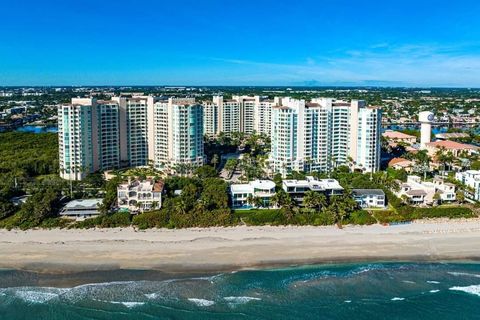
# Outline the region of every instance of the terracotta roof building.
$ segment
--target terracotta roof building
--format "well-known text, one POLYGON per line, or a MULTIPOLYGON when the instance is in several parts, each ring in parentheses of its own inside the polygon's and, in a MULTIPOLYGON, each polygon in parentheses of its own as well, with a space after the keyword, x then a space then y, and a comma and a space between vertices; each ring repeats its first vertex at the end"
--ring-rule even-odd
POLYGON ((406 134, 401 132, 389 130, 387 130, 381 135, 384 137, 388 140, 394 141, 397 142, 403 142, 408 144, 412 144, 416 143, 416 138, 415 136, 406 134))
POLYGON ((403 169, 407 171, 407 172, 411 172, 414 165, 414 162, 410 160, 403 158, 394 158, 388 163, 388 167, 398 170, 403 169))
POLYGON ((480 147, 474 146, 475 145, 466 144, 448 140, 441 140, 432 142, 426 144, 426 148, 430 156, 434 156, 437 150, 444 148, 447 152, 450 151, 454 156, 458 156, 463 150, 469 154, 478 153, 480 149, 480 147))

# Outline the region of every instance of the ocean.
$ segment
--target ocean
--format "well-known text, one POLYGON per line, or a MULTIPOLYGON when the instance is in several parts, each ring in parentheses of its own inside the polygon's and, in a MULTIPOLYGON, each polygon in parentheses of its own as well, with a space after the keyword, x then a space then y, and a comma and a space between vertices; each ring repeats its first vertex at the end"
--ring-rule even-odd
POLYGON ((333 264, 232 272, 208 275, 168 275, 151 271, 128 271, 124 270, 67 275, 50 275, 11 270, 0 270, 0 319, 163 319, 399 319, 480 319, 480 263, 367 263, 363 264, 333 264))

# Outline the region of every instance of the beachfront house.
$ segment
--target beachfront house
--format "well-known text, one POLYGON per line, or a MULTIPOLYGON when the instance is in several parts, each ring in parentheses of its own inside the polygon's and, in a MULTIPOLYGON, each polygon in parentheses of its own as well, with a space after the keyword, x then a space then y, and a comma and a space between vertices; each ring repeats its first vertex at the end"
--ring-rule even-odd
POLYGON ((152 179, 140 180, 136 179, 134 180, 130 180, 117 186, 117 204, 120 210, 128 211, 132 213, 136 213, 161 208, 162 202, 162 194, 164 186, 164 181, 156 181, 152 179))
POLYGON ((232 184, 230 187, 230 192, 232 207, 234 209, 249 209, 261 207, 268 208, 272 208, 271 199, 275 194, 275 182, 268 180, 256 180, 250 182, 246 184, 232 184))
POLYGON ((465 193, 466 197, 472 200, 479 201, 480 201, 480 170, 466 170, 468 171, 461 172, 457 172, 455 175, 456 180, 469 187, 469 191, 465 193))
POLYGON ((352 189, 352 195, 354 199, 358 204, 362 208, 384 208, 386 205, 386 199, 384 191, 380 189, 352 189))
POLYGON ((103 201, 100 197, 95 199, 85 199, 73 200, 69 202, 64 206, 60 212, 60 216, 65 218, 74 219, 80 221, 88 218, 92 218, 100 215, 99 208, 103 201))
POLYGON ((312 176, 308 176, 303 180, 283 180, 282 187, 298 205, 303 205, 304 194, 308 191, 320 192, 324 194, 328 197, 332 196, 341 195, 343 194, 344 190, 337 180, 333 179, 317 179, 312 176))
POLYGON ((407 181, 400 184, 400 189, 395 192, 398 197, 406 199, 409 204, 414 205, 431 205, 440 202, 451 202, 456 200, 455 185, 444 181, 444 179, 440 177, 435 177, 432 182, 421 181, 421 178, 417 176, 412 175, 407 177, 407 181))

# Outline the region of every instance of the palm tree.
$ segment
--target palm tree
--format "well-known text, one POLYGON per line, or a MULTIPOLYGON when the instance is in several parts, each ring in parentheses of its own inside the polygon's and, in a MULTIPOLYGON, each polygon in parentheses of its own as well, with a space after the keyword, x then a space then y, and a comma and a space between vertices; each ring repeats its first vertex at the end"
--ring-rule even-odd
POLYGON ((429 169, 429 165, 431 160, 430 156, 428 154, 427 150, 419 150, 414 156, 415 160, 420 166, 422 169, 424 176, 424 180, 426 180, 426 175, 429 169))
POLYGON ((445 173, 446 169, 446 163, 448 160, 448 158, 446 154, 445 153, 445 147, 441 147, 436 151, 435 156, 436 160, 440 163, 442 164, 442 177, 445 173))
POLYGON ((289 195, 282 189, 280 189, 273 195, 271 199, 271 203, 278 207, 285 208, 292 208, 293 206, 293 201, 289 195))
POLYGON ((216 169, 216 167, 219 162, 219 156, 216 154, 214 154, 212 158, 211 162, 215 169, 216 169))
POLYGON ((305 207, 311 208, 315 208, 319 211, 321 207, 325 207, 327 203, 327 200, 325 195, 324 194, 313 191, 307 191, 304 196, 303 203, 305 207))
POLYGON ((247 203, 251 205, 252 207, 259 208, 263 206, 263 202, 261 198, 257 196, 255 196, 251 194, 250 193, 247 197, 247 203))
POLYGON ((347 159, 347 163, 349 167, 350 168, 352 173, 354 172, 355 168, 355 162, 352 157, 348 156, 347 159))

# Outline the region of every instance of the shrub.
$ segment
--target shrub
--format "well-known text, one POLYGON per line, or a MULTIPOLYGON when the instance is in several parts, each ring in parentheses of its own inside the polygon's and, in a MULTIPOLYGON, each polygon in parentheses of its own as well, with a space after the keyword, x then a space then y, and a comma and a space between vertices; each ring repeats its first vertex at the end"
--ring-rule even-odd
POLYGON ((368 212, 364 210, 357 210, 359 211, 354 211, 349 217, 349 218, 345 220, 345 223, 360 225, 369 225, 377 223, 377 220, 368 212))
POLYGON ((167 227, 169 220, 166 210, 159 210, 153 211, 145 212, 141 214, 134 216, 132 220, 132 224, 138 226, 139 229, 155 228, 167 227))
POLYGON ((401 222, 409 221, 409 219, 401 214, 390 210, 384 210, 382 211, 376 211, 374 212, 374 216, 380 223, 384 223, 401 222))
POLYGON ((98 217, 86 219, 82 221, 75 222, 75 223, 69 226, 69 228, 73 228, 86 229, 93 228, 98 226, 102 223, 103 219, 103 216, 98 216, 98 217))
POLYGON ((64 228, 71 224, 72 224, 73 221, 60 217, 56 217, 58 218, 48 218, 44 220, 40 223, 39 227, 47 229, 58 228, 64 228))
POLYGON ((415 208, 411 216, 413 219, 430 218, 443 218, 441 217, 450 218, 471 218, 476 216, 470 208, 464 207, 436 207, 432 208, 415 208))
POLYGON ((131 225, 131 214, 127 212, 118 212, 110 215, 102 216, 103 218, 100 227, 105 228, 126 227, 131 225))
POLYGON ((248 225, 258 226, 261 225, 282 225, 287 224, 286 221, 285 216, 281 209, 254 209, 246 211, 237 211, 236 214, 238 217, 242 217, 243 221, 248 225))
POLYGON ((334 225, 335 223, 335 217, 332 215, 327 214, 323 213, 318 213, 320 214, 316 214, 313 223, 313 225, 317 226, 321 226, 334 225))

